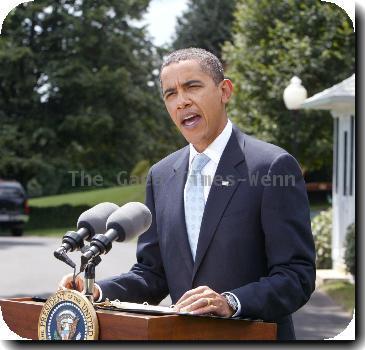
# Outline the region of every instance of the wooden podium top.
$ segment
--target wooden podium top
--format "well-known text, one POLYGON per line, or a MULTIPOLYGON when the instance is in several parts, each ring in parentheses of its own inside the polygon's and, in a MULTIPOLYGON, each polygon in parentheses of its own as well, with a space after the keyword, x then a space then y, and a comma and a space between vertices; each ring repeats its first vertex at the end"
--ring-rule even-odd
MULTIPOLYGON (((97 309, 97 315, 99 323, 99 340, 106 340, 221 340, 276 340, 277 325, 274 323, 236 319, 227 319, 208 317, 173 315, 152 315, 115 311, 97 309)), ((0 304, 3 317, 9 328, 20 336, 26 338, 36 340, 38 339, 38 319, 44 303, 32 301, 32 298, 15 298, 13 299, 0 299, 0 304)))

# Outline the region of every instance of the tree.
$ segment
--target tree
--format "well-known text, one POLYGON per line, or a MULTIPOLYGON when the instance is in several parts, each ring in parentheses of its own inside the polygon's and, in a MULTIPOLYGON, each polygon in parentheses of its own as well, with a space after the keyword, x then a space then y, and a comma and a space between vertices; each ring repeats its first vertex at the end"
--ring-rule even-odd
MULTIPOLYGON (((294 74, 300 77, 310 96, 335 84, 350 76, 354 72, 355 54, 355 37, 350 20, 344 12, 336 5, 314 0, 303 1, 299 0, 274 1, 268 0, 256 1, 252 0, 239 0, 235 14, 233 42, 225 44, 223 56, 228 66, 228 76, 233 80, 235 88, 234 96, 229 108, 229 116, 247 132, 267 141, 275 143, 291 151, 293 123, 291 113, 286 109, 282 99, 283 91, 294 74)), ((332 160, 332 120, 326 112, 306 111, 301 110, 297 133, 297 138, 299 153, 295 155, 299 160, 304 170, 330 169, 332 160)))
POLYGON ((225 41, 231 41, 231 27, 233 19, 233 13, 235 8, 236 0, 189 0, 188 5, 188 10, 177 19, 176 36, 173 45, 173 49, 178 49, 190 47, 198 47, 203 48, 211 52, 221 58, 221 47, 225 41))
POLYGON ((0 159, 0 176, 20 179, 24 184, 35 181, 41 185, 45 194, 71 190, 71 176, 68 171, 84 170, 92 175, 97 173, 103 176, 105 185, 116 184, 116 174, 122 170, 129 172, 138 161, 146 157, 153 160, 166 149, 151 146, 155 140, 154 135, 170 137, 174 130, 167 130, 161 120, 163 109, 153 72, 159 59, 156 50, 147 37, 145 28, 134 25, 132 20, 139 20, 147 8, 150 0, 38 0, 34 3, 23 3, 9 15, 4 23, 0 44, 0 117, 2 121, 3 133, 7 134, 8 142, 1 151, 5 157, 0 159))

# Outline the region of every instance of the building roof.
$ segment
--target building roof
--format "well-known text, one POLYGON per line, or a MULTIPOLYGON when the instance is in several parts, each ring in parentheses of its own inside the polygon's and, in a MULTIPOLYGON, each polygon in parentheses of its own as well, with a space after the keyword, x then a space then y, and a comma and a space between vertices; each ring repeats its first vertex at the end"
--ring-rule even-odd
POLYGON ((352 76, 333 86, 320 92, 305 100, 301 107, 307 109, 336 110, 340 111, 349 110, 353 110, 355 106, 355 73, 352 76))

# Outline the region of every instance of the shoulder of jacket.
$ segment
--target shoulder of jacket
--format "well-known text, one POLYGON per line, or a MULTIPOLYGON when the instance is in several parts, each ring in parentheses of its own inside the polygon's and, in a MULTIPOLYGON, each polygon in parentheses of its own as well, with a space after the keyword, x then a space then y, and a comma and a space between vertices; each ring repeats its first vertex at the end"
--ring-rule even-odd
POLYGON ((152 165, 151 170, 154 172, 164 171, 169 168, 172 168, 177 161, 187 152, 189 151, 189 145, 186 146, 168 155, 156 163, 152 165))

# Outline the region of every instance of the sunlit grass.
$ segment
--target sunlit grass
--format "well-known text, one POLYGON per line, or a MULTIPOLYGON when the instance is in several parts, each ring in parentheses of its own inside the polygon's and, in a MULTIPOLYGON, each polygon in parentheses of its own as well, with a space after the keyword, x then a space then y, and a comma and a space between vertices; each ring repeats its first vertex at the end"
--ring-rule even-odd
POLYGON ((141 184, 140 185, 120 186, 104 189, 98 189, 73 193, 50 196, 32 199, 28 202, 30 206, 39 207, 43 207, 58 206, 63 204, 76 205, 88 205, 92 206, 102 202, 112 202, 121 205, 128 202, 135 201, 144 202, 145 185, 141 184))
POLYGON ((352 313, 354 309, 355 305, 355 285, 348 282, 340 281, 327 281, 319 288, 328 294, 335 302, 343 307, 347 312, 352 313))

